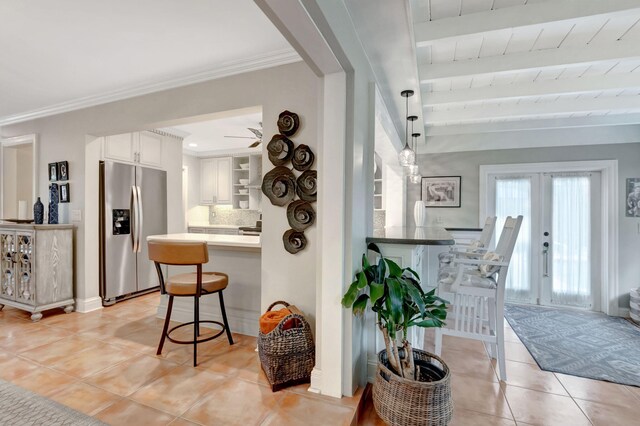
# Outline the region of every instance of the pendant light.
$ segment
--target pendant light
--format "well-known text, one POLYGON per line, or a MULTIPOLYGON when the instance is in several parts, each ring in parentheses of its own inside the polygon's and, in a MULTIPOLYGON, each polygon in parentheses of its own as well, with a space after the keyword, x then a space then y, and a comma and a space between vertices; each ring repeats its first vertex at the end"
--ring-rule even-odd
POLYGON ((409 138, 408 121, 408 98, 414 95, 414 90, 405 90, 401 92, 401 96, 405 97, 406 101, 406 115, 407 119, 405 133, 405 146, 398 156, 399 164, 405 167, 410 165, 415 164, 415 151, 412 150, 408 143, 409 138))
MULTIPOLYGON (((409 166, 410 175, 409 176, 409 181, 414 184, 418 184, 421 183, 422 177, 420 174, 419 170, 419 166, 416 164, 409 166)), ((420 133, 412 133, 413 143, 414 141, 413 146, 416 153, 417 151, 417 139, 420 135, 420 133)))

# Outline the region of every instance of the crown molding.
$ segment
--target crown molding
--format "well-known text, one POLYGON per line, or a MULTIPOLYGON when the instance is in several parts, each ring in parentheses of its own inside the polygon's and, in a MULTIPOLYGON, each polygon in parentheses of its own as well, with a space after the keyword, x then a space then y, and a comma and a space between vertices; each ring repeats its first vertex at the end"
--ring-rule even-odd
POLYGON ((220 78, 297 62, 302 60, 294 49, 289 48, 240 60, 228 62, 209 70, 189 75, 157 82, 133 86, 92 96, 85 97, 26 112, 0 117, 0 126, 8 125, 81 109, 143 95, 220 78))

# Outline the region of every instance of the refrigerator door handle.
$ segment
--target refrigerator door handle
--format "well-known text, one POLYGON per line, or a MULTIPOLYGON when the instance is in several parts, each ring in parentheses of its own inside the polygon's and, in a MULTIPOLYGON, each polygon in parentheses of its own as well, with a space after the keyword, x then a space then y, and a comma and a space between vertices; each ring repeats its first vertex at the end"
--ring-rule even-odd
POLYGON ((136 185, 138 207, 137 205, 136 210, 138 216, 137 221, 136 226, 137 224, 137 252, 142 252, 141 245, 141 241, 143 233, 143 218, 144 216, 142 204, 142 195, 140 187, 136 185))
POLYGON ((138 214, 138 195, 136 186, 131 186, 131 200, 130 204, 131 216, 131 229, 132 249, 134 253, 138 251, 138 214))

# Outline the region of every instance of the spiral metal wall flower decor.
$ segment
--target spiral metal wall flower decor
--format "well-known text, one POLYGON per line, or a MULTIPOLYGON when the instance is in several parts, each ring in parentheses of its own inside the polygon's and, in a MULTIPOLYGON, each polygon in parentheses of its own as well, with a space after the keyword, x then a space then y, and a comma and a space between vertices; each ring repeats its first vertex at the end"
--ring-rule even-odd
POLYGON ((291 254, 295 254, 302 250, 306 247, 307 241, 305 236, 303 232, 296 231, 293 229, 289 229, 284 233, 283 237, 283 241, 285 249, 291 254))
POLYGON ((297 114, 286 110, 279 114, 278 122, 277 123, 280 133, 286 136, 293 136, 297 131, 299 127, 299 118, 297 114))
POLYGON ((267 173, 264 177, 262 185, 262 191, 270 200, 273 205, 280 206, 284 206, 295 198, 296 177, 289 168, 282 166, 278 166, 267 173))
POLYGON ((311 168, 315 160, 315 156, 311 150, 307 145, 301 144, 294 149, 293 156, 291 160, 293 168, 299 171, 305 171, 311 168))
POLYGON ((310 203, 300 200, 296 200, 287 205, 287 217, 289 225, 296 231, 302 232, 312 225, 315 221, 316 213, 310 203))
POLYGON ((315 202, 317 199, 317 171, 313 170, 307 170, 300 175, 297 180, 296 190, 298 195, 301 200, 309 202, 315 202))
POLYGON ((278 134, 279 135, 274 135, 267 145, 268 156, 271 162, 276 166, 282 166, 288 163, 293 156, 294 146, 293 142, 285 136, 278 134))
POLYGON ((283 242, 285 250, 293 255, 306 248, 307 240, 303 232, 315 223, 316 213, 311 203, 317 201, 317 171, 311 169, 316 157, 309 146, 301 144, 296 147, 293 141, 288 138, 296 133, 300 125, 300 120, 297 114, 289 111, 283 111, 279 116, 277 124, 280 134, 275 134, 267 145, 268 158, 276 167, 264 175, 262 186, 262 191, 269 199, 274 206, 287 206, 286 216, 291 228, 283 234, 283 242), (290 162, 295 172, 302 172, 297 178, 293 170, 285 166, 290 162), (296 194, 299 199, 294 201, 296 194))

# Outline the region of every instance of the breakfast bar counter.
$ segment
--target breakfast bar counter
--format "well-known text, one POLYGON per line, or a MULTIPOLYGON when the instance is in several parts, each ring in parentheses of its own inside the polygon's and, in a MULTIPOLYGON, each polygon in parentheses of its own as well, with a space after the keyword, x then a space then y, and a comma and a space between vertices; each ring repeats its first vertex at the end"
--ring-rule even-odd
MULTIPOLYGON (((260 236, 208 234, 176 233, 178 234, 155 235, 147 237, 147 241, 186 242, 207 242, 209 253, 209 262, 203 265, 203 272, 221 272, 229 275, 229 283, 224 292, 226 310, 231 330, 238 333, 249 335, 257 335, 261 304, 261 245, 260 236)), ((193 321, 193 298, 187 297, 177 297, 174 301, 172 320, 180 322, 193 321)), ((202 296, 200 304, 200 319, 205 320, 213 320, 218 321, 222 319, 217 296, 202 296)), ((171 266, 165 273, 165 281, 170 276, 178 274, 197 271, 195 267, 171 266)), ((158 317, 165 318, 168 297, 163 296, 158 307, 158 317)))

